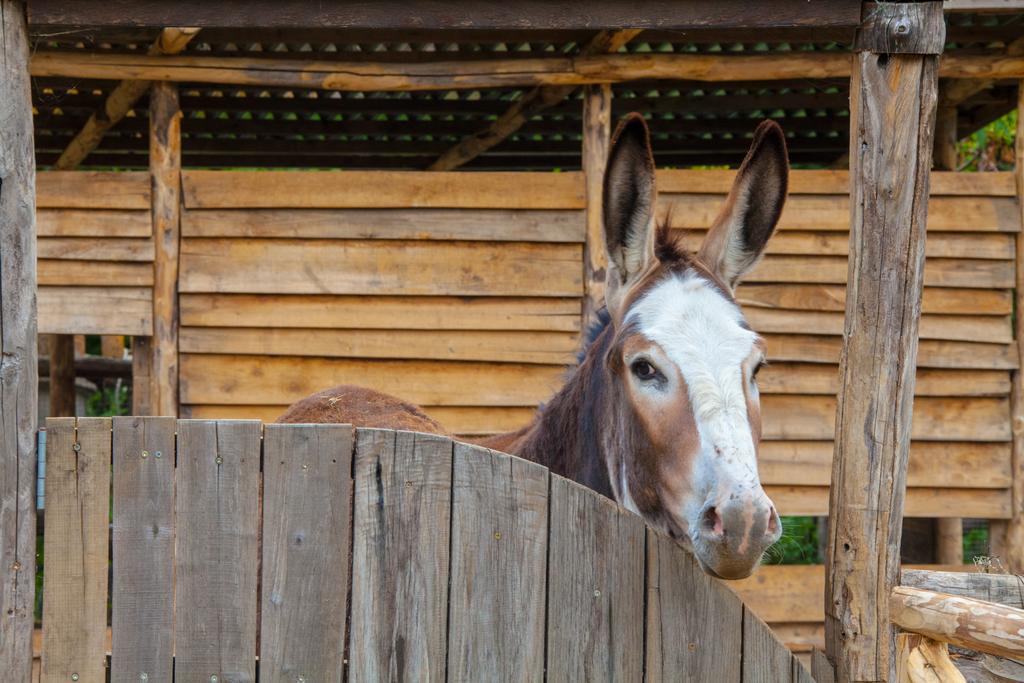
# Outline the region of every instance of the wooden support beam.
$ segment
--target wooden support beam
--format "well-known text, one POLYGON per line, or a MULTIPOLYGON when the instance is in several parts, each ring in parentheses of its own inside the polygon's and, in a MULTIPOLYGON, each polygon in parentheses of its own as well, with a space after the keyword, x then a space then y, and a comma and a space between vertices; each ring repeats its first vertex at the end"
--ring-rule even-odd
POLYGON ((851 85, 851 225, 845 331, 841 358, 830 503, 830 522, 825 599, 826 650, 836 669, 836 681, 890 681, 895 674, 894 635, 889 622, 887 598, 898 577, 902 513, 911 427, 925 248, 925 230, 938 81, 938 58, 945 32, 941 2, 880 5, 858 33, 851 85))
POLYGON ((179 315, 177 289, 180 244, 181 170, 181 116, 176 85, 162 82, 153 85, 150 95, 150 168, 152 195, 152 218, 155 248, 153 300, 153 334, 151 347, 150 392, 153 414, 161 416, 178 416, 178 331, 179 315))
POLYGON ((35 594, 36 517, 35 510, 38 370, 37 366, 35 172, 31 95, 28 65, 30 44, 25 19, 25 4, 20 0, 0 0, 0 199, 0 681, 29 681, 32 673, 32 642, 35 594))
POLYGON ((1024 610, 1024 586, 1017 575, 1005 574, 990 574, 978 572, 953 572, 903 568, 901 575, 901 585, 911 587, 996 603, 1024 610))
MULTIPOLYGON (((105 133, 123 119, 139 99, 149 88, 152 82, 145 80, 124 80, 111 92, 101 107, 91 115, 81 130, 63 152, 53 167, 58 170, 69 170, 78 166, 92 151, 98 147, 105 133)), ((165 28, 147 52, 149 56, 170 55, 180 53, 200 29, 194 28, 165 28)))
POLYGON ((1021 625, 1024 621, 1024 610, 988 602, 899 585, 892 590, 888 603, 889 612, 893 624, 905 630, 943 642, 997 656, 1019 658, 1024 656, 1024 636, 1021 625))
MULTIPOLYGON (((939 105, 940 113, 944 109, 957 106, 978 93, 993 87, 995 80, 984 78, 980 79, 955 79, 944 82, 940 94, 940 101, 939 105)), ((1005 57, 1018 57, 1024 54, 1024 36, 1008 44, 1005 53, 1005 57)))
POLYGON ((131 414, 137 416, 150 416, 154 414, 151 392, 152 382, 152 337, 144 336, 135 336, 132 340, 132 407, 131 414))
MULTIPOLYGON (((1004 563, 1009 571, 1024 574, 1024 373, 1019 369, 1012 374, 1011 400, 1012 452, 1012 472, 1013 482, 1012 515, 1005 527, 1004 563)), ((1016 238, 1015 310, 1019 312, 1014 318, 1014 335, 1018 352, 1024 352, 1024 316, 1020 313, 1024 308, 1024 239, 1018 234, 1016 238)), ((1018 89, 1018 114, 1015 149, 1016 167, 1015 176, 1019 209, 1024 218, 1024 79, 1018 89)), ((1003 530, 997 526, 997 531, 1003 530)))
POLYGON ((950 659, 947 644, 916 634, 902 633, 897 636, 897 673, 896 682, 901 683, 921 683, 925 682, 944 683, 966 683, 965 679, 950 659))
MULTIPOLYGON (((850 76, 851 61, 849 53, 792 53, 764 55, 735 55, 672 53, 625 53, 579 57, 550 57, 464 61, 403 63, 331 62, 273 58, 181 56, 154 57, 145 55, 40 51, 34 55, 31 64, 32 75, 116 80, 122 78, 231 85, 355 91, 407 91, 502 88, 553 85, 570 86, 643 80, 748 81, 843 78, 850 76)), ((944 58, 938 72, 944 78, 991 79, 1024 78, 1024 56, 995 58, 987 56, 950 54, 944 58)))
MULTIPOLYGON (((562 102, 576 90, 577 86, 540 86, 524 94, 505 112, 483 130, 466 137, 439 157, 427 170, 444 171, 453 170, 501 143, 541 112, 562 102)), ((580 56, 616 52, 641 32, 637 28, 617 31, 603 31, 579 51, 580 56)))
POLYGON ((73 335, 51 335, 50 348, 49 381, 49 417, 76 417, 75 366, 75 352, 73 335))
POLYGON ((584 295, 582 303, 582 330, 587 331, 598 320, 598 312, 604 304, 605 282, 607 267, 602 209, 604 177, 610 143, 612 90, 610 85, 585 86, 583 104, 582 169, 584 174, 586 205, 586 233, 583 262, 584 272, 584 295))
POLYGON ((935 561, 940 564, 951 565, 962 564, 964 559, 963 552, 963 518, 940 518, 935 520, 936 524, 936 534, 935 561))

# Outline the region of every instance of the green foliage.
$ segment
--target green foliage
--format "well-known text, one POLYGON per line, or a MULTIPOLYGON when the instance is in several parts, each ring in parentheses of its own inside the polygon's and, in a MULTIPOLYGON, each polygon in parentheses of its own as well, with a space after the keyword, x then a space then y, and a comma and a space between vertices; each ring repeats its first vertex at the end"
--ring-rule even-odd
POLYGON ((1005 171, 1014 169, 1014 146, 1018 113, 1014 110, 958 142, 958 170, 973 171, 1005 171))
POLYGON ((765 559, 765 563, 778 564, 820 564, 818 528, 816 517, 782 517, 783 533, 779 541, 769 549, 765 559))
POLYGON ((122 416, 129 414, 129 400, 127 387, 119 384, 112 386, 102 387, 90 396, 86 402, 86 415, 90 417, 122 416))

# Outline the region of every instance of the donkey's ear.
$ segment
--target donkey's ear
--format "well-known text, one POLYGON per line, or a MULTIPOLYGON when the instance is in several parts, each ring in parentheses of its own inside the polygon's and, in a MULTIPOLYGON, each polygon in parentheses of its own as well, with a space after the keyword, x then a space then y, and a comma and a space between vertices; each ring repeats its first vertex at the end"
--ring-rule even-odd
POLYGON ((787 192, 789 166, 784 132, 774 121, 764 121, 756 129, 751 147, 737 174, 732 188, 726 202, 705 239, 698 257, 731 288, 735 288, 739 281, 757 262, 774 231, 782 211, 787 192))
POLYGON ((614 307, 616 290, 645 270, 655 257, 654 211, 656 194, 654 176, 654 164, 647 127, 642 117, 635 113, 627 116, 619 125, 613 137, 604 179, 603 196, 603 219, 606 249, 609 259, 606 299, 610 310, 614 307))

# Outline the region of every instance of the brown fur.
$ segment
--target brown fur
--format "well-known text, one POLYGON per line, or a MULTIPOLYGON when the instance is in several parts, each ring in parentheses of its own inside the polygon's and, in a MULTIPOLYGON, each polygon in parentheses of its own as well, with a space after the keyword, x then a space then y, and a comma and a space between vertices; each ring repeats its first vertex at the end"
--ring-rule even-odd
POLYGON ((350 385, 339 385, 303 399, 294 404, 278 419, 277 423, 303 424, 314 423, 342 423, 365 428, 385 428, 414 431, 445 435, 451 434, 417 407, 395 397, 367 388, 350 385))

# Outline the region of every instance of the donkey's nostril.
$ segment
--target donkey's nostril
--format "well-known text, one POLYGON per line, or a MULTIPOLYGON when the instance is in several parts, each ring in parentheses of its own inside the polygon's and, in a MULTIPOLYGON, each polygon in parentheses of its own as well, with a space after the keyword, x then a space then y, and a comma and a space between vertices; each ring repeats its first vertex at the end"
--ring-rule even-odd
POLYGON ((774 535, 779 530, 780 518, 773 506, 769 508, 768 514, 767 535, 774 535))
POLYGON ((702 515, 702 530, 713 535, 720 537, 724 535, 724 528, 721 516, 718 514, 717 509, 713 506, 708 506, 704 511, 702 515))

